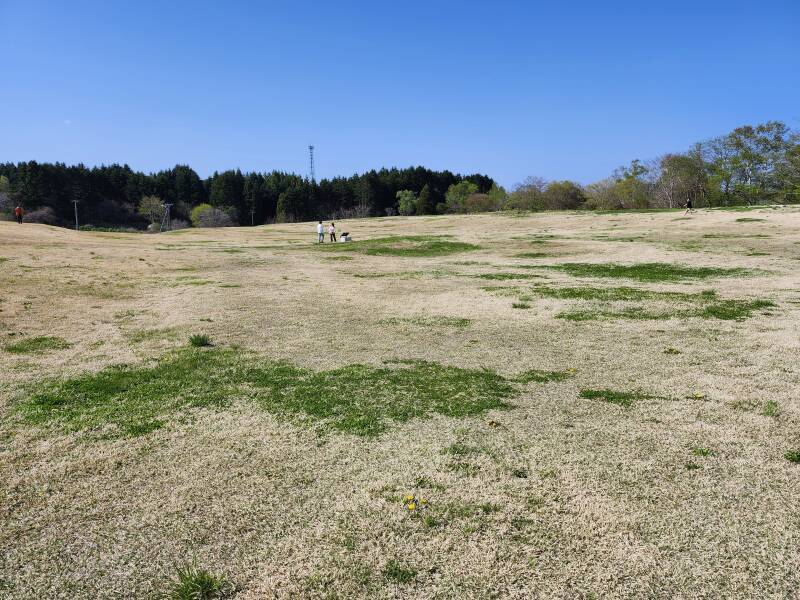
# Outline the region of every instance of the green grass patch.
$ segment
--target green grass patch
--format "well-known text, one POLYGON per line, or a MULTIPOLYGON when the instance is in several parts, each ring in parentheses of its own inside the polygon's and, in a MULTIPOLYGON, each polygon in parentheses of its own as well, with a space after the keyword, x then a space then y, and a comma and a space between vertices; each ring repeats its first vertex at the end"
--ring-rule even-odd
POLYGON ((575 287, 571 286, 557 287, 542 285, 537 285, 526 291, 533 294, 544 297, 562 299, 609 302, 616 301, 643 301, 647 300, 673 302, 705 303, 714 300, 717 296, 715 290, 706 290, 692 294, 676 292, 662 292, 624 286, 620 287, 593 287, 585 286, 575 287))
POLYGON ((574 371, 557 371, 535 370, 528 370, 515 377, 513 381, 523 384, 534 382, 539 383, 544 383, 554 381, 562 381, 574 375, 574 371))
POLYGON ((526 273, 500 272, 498 273, 489 273, 474 275, 472 276, 476 278, 488 280, 522 280, 540 278, 542 277, 536 274, 526 273))
POLYGON ((765 403, 761 413, 763 416, 772 417, 776 417, 780 415, 780 407, 778 403, 774 400, 770 400, 765 403))
POLYGON ((561 312, 555 315, 555 318, 571 321, 578 322, 598 320, 613 320, 617 319, 638 320, 664 320, 672 318, 677 315, 663 312, 651 312, 638 307, 631 307, 616 310, 600 308, 580 309, 561 312))
POLYGON ((354 242, 331 244, 321 244, 312 246, 320 251, 337 252, 354 252, 376 256, 423 257, 441 256, 477 250, 479 246, 469 243, 450 240, 442 236, 392 236, 354 242))
POLYGON ((785 453, 784 457, 791 462, 796 463, 800 463, 800 450, 792 450, 785 453))
POLYGON ((466 456, 480 454, 483 452, 482 448, 465 444, 462 442, 456 442, 446 447, 442 451, 443 454, 458 456, 466 456))
POLYGON ((554 256, 553 254, 544 252, 526 252, 520 253, 515 255, 516 258, 526 258, 530 259, 545 258, 554 256))
POLYGON ((607 389, 581 389, 579 395, 581 398, 595 400, 599 400, 621 406, 628 409, 635 401, 652 398, 651 396, 638 392, 626 392, 607 389))
POLYGON ((764 222, 767 220, 762 218, 741 217, 736 219, 736 222, 764 222))
POLYGON ((153 340, 170 339, 176 337, 177 333, 176 328, 155 328, 151 329, 143 329, 127 333, 126 336, 129 341, 133 343, 140 343, 153 340))
POLYGON ((423 327, 442 327, 463 328, 468 326, 472 323, 471 319, 465 318, 442 316, 418 316, 414 317, 395 317, 382 320, 378 323, 392 325, 413 325, 423 327))
POLYGON ((316 424, 324 428, 364 436, 377 436, 394 423, 437 414, 453 417, 476 415, 490 409, 508 407, 506 401, 518 392, 511 382, 491 371, 466 369, 421 361, 393 361, 382 367, 356 364, 318 373, 282 362, 264 360, 238 349, 186 347, 169 354, 153 364, 109 367, 98 372, 37 384, 30 396, 17 406, 27 423, 56 426, 67 431, 97 431, 108 437, 135 435, 159 421, 166 422, 173 413, 201 408, 214 409, 224 408, 237 398, 248 398, 270 413, 316 424))
POLYGON ((171 287, 177 287, 186 285, 191 286, 199 286, 212 284, 216 283, 214 281, 201 279, 193 276, 178 277, 171 287))
POLYGON ((235 587, 223 575, 219 575, 193 565, 187 565, 177 569, 176 577, 169 587, 165 595, 169 600, 216 600, 234 597, 235 587))
POLYGON ((40 336, 22 340, 4 347, 5 351, 14 354, 37 354, 57 350, 62 350, 70 348, 71 344, 62 338, 53 336, 40 336))
POLYGON ((657 282, 680 281, 718 277, 741 276, 749 273, 747 269, 737 268, 709 267, 695 267, 669 263, 644 263, 628 265, 612 263, 564 263, 557 265, 544 265, 540 268, 558 270, 577 277, 620 278, 632 279, 645 282, 657 282))
POLYGON ((383 576, 388 580, 397 583, 408 583, 414 580, 417 574, 417 570, 406 566, 396 560, 389 560, 383 570, 383 576))
POLYGON ((526 302, 513 302, 512 304, 512 308, 517 309, 522 309, 524 310, 532 308, 530 304, 526 302))
POLYGON ((733 234, 719 233, 715 234, 704 234, 702 237, 708 239, 748 239, 752 238, 763 239, 768 239, 772 237, 772 236, 765 234, 733 234))
POLYGON ((714 318, 724 320, 743 320, 750 317, 756 311, 776 307, 775 303, 766 299, 746 300, 729 299, 727 300, 720 300, 703 308, 698 315, 703 318, 714 318))

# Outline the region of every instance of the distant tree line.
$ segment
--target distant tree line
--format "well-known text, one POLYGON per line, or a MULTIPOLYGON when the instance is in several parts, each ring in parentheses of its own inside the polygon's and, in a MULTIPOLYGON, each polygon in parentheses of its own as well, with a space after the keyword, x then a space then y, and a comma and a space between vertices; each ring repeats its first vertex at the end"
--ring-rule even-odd
POLYGON ((435 171, 421 167, 373 170, 359 175, 312 181, 298 175, 275 171, 267 173, 243 173, 239 170, 216 173, 203 180, 188 166, 178 165, 172 169, 149 174, 134 171, 127 165, 112 165, 89 168, 83 165, 68 166, 62 163, 0 163, 0 212, 8 213, 17 204, 23 205, 29 220, 67 226, 74 221, 73 201, 77 199, 80 222, 102 227, 127 227, 142 228, 162 219, 164 203, 172 204, 171 215, 178 221, 190 221, 196 225, 243 225, 352 217, 384 216, 397 213, 397 191, 408 190, 425 200, 418 208, 418 214, 435 214, 437 205, 444 204, 446 191, 454 184, 468 180, 479 191, 487 193, 495 183, 490 177, 478 174, 464 176, 445 171, 435 171))
POLYGON ((297 175, 280 172, 248 173, 230 170, 202 179, 186 165, 147 175, 119 165, 95 167, 29 162, 0 164, 0 213, 8 214, 15 204, 23 204, 29 220, 57 224, 70 224, 73 219, 73 200, 77 200, 82 221, 98 226, 141 228, 162 220, 164 203, 171 204, 176 225, 223 226, 391 215, 419 215, 517 210, 676 208, 691 200, 695 206, 713 206, 800 202, 800 135, 776 120, 758 125, 740 127, 725 135, 695 144, 685 153, 667 154, 649 161, 633 160, 628 166, 619 168, 608 178, 588 185, 530 177, 508 192, 484 174, 461 175, 419 167, 373 170, 360 175, 312 181, 297 175))
MULTIPOLYGON (((509 193, 494 185, 486 194, 476 189, 467 180, 454 185, 446 193, 444 211, 453 213, 499 210, 622 209, 671 208, 683 206, 690 199, 694 206, 717 206, 800 202, 800 133, 791 131, 784 123, 772 121, 760 125, 740 127, 725 135, 695 144, 685 153, 667 154, 649 161, 633 160, 630 165, 616 169, 610 177, 585 186, 569 181, 548 181, 539 177, 529 177, 509 193)), ((401 192, 398 196, 401 214, 414 214, 409 194, 401 192)))

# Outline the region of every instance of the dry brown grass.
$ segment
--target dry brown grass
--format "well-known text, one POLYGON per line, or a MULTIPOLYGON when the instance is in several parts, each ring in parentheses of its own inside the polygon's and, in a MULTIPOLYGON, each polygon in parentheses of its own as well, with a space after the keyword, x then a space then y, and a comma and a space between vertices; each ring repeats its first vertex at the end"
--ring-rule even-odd
POLYGON ((351 253, 345 261, 315 249, 313 224, 187 231, 162 235, 103 234, 0 222, 0 304, 0 346, 41 335, 63 338, 70 346, 29 355, 0 351, 0 596, 11 598, 112 598, 145 596, 168 586, 177 565, 194 563, 228 577, 242 598, 285 597, 628 597, 797 597, 800 592, 800 467, 783 456, 800 445, 799 367, 800 333, 800 211, 784 208, 754 211, 763 222, 736 222, 741 212, 701 211, 684 221, 675 213, 389 218, 340 224, 358 239, 397 235, 448 235, 482 249, 443 257, 388 257, 351 253), (198 409, 145 436, 107 440, 24 424, 14 408, 42 378, 69 376, 119 363, 142 363, 185 343, 191 333, 207 333, 219 347, 238 344, 268 357, 319 370, 408 357, 468 368, 487 367, 510 377, 529 370, 576 371, 561 381, 525 384, 513 407, 462 420, 439 416, 395 425, 376 439, 319 431, 277 418, 242 398, 223 410, 198 409), (553 318, 570 307, 592 309, 589 302, 530 296, 530 310, 513 309, 512 300, 538 281, 551 285, 628 285, 651 290, 696 293, 713 287, 722 298, 768 298, 779 306, 741 321, 705 319, 676 310, 670 320, 611 319, 577 322, 553 318), (543 278, 488 281, 476 275, 513 272, 519 266, 564 262, 666 263, 759 269, 754 275, 664 284, 579 279, 554 270, 518 269, 543 278), (629 408, 579 397, 582 388, 643 393, 629 408), (409 494, 429 500, 423 511, 409 511, 403 498, 409 494), (520 288, 507 296, 483 290, 487 284, 520 288))

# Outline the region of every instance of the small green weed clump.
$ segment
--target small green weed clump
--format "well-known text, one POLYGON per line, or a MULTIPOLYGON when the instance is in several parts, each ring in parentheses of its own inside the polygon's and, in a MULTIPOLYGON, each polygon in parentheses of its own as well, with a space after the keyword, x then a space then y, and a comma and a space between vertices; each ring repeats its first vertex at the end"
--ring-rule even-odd
POLYGON ((37 354, 53 350, 62 350, 70 348, 71 344, 65 340, 59 337, 49 336, 40 336, 22 340, 18 342, 5 346, 4 351, 15 354, 37 354))
POLYGON ((229 598, 235 594, 235 587, 224 576, 215 574, 205 569, 199 568, 193 565, 187 565, 177 569, 176 579, 171 585, 165 597, 171 600, 215 600, 229 598))
POLYGON ((386 579, 396 583, 408 583, 414 580, 417 574, 417 570, 406 566, 396 560, 389 560, 383 570, 383 574, 386 579))
POLYGON ((544 383, 554 381, 562 381, 572 376, 577 372, 573 368, 566 371, 555 371, 531 370, 524 372, 517 376, 514 380, 519 383, 525 384, 533 382, 540 383, 544 383))
POLYGON ((517 309, 530 309, 531 307, 530 303, 524 302, 513 302, 512 304, 512 308, 517 309))
POLYGON ((211 338, 205 334, 195 334, 190 336, 189 342, 192 347, 210 347, 212 344, 211 338))
POLYGON ((711 456, 715 453, 712 450, 704 447, 693 447, 692 450, 692 454, 696 456, 705 457, 711 456))
POLYGON ((800 450, 792 450, 785 453, 784 457, 791 462, 796 463, 800 463, 800 450))
POLYGON ((585 399, 600 400, 621 406, 628 409, 635 401, 652 398, 651 396, 638 392, 625 392, 606 389, 584 389, 580 391, 579 396, 585 399))

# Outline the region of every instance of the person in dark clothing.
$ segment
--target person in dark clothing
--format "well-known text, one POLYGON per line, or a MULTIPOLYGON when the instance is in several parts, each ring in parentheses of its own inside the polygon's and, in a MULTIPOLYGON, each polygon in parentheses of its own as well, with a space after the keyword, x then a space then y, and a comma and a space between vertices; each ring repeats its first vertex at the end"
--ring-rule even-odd
POLYGON ((692 203, 691 199, 687 199, 685 206, 686 210, 684 214, 692 213, 693 211, 692 203))
POLYGON ((18 224, 22 224, 23 220, 24 211, 21 206, 18 206, 14 209, 14 213, 17 220, 18 224))

